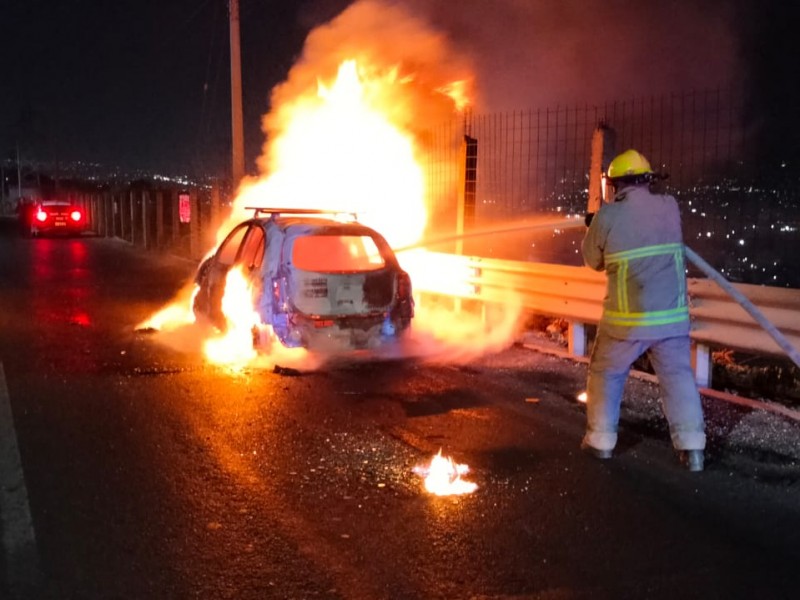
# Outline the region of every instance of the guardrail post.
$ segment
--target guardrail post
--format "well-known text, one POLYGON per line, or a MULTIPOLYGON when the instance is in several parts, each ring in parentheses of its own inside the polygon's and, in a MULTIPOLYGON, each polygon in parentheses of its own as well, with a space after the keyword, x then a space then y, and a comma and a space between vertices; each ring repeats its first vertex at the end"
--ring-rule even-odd
POLYGON ((710 388, 712 383, 712 366, 710 348, 703 344, 692 341, 691 358, 691 362, 695 375, 696 382, 699 387, 710 388))
POLYGON ((591 153, 589 177, 589 194, 587 212, 597 212, 604 200, 602 178, 603 173, 613 157, 615 145, 615 132, 605 122, 601 122, 593 133, 591 144, 591 153))
POLYGON ((568 351, 571 356, 580 356, 582 357, 587 355, 587 336, 585 324, 577 321, 568 321, 568 351))

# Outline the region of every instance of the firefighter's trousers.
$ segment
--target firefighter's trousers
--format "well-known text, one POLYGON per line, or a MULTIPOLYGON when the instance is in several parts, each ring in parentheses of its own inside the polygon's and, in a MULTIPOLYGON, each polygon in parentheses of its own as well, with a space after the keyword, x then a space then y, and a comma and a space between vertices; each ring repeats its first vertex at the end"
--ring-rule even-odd
POLYGON ((631 365, 646 351, 659 381, 663 411, 668 421, 673 447, 678 450, 705 449, 704 419, 699 395, 690 361, 690 340, 688 336, 673 337, 660 340, 626 340, 613 338, 603 333, 601 327, 598 332, 591 355, 588 380, 587 429, 584 442, 598 449, 612 450, 617 442, 617 431, 623 390, 631 365))

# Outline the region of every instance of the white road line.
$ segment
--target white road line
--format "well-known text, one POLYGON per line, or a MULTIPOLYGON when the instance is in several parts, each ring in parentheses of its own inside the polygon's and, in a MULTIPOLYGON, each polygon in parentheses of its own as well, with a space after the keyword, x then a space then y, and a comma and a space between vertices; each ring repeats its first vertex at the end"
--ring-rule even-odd
POLYGON ((2 539, 6 570, 6 583, 13 597, 20 597, 32 591, 40 588, 42 581, 35 536, 21 461, 18 447, 8 391, 2 363, 0 361, 0 521, 2 525, 2 539))

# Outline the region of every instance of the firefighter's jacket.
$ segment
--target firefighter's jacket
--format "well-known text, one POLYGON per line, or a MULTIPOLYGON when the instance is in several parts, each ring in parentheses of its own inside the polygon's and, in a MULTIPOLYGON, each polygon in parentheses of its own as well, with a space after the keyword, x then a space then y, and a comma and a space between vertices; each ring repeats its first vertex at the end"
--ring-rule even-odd
POLYGON ((607 272, 607 285, 600 327, 610 336, 622 339, 659 339, 688 334, 690 325, 687 298, 680 214, 676 200, 672 196, 652 194, 646 186, 629 186, 619 191, 613 203, 604 204, 592 220, 582 244, 584 262, 593 269, 607 272))

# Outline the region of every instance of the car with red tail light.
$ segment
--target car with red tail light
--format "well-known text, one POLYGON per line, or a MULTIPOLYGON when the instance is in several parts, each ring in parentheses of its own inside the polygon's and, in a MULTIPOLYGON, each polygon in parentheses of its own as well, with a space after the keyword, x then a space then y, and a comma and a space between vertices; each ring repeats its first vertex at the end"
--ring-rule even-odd
POLYGON ((87 221, 86 214, 83 208, 67 201, 59 200, 44 200, 33 204, 25 210, 20 211, 20 222, 21 230, 24 236, 56 235, 60 234, 71 235, 77 235, 87 230, 87 221))
POLYGON ((381 234, 356 220, 355 214, 307 209, 254 208, 254 217, 235 226, 211 255, 201 263, 195 278, 197 286, 193 307, 196 317, 209 322, 222 331, 226 330, 229 317, 223 307, 227 277, 231 270, 238 268, 247 280, 258 323, 253 327, 254 345, 266 348, 275 341, 287 347, 302 347, 323 352, 374 349, 395 343, 408 329, 415 312, 410 277, 400 266, 393 251, 381 234))

